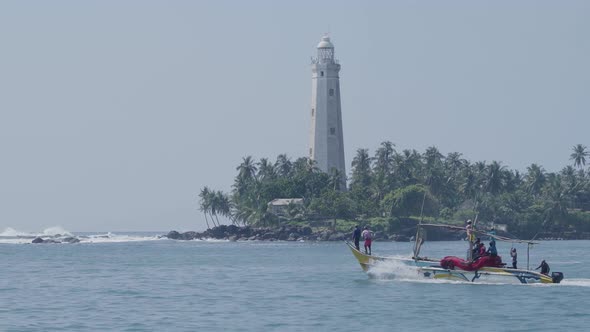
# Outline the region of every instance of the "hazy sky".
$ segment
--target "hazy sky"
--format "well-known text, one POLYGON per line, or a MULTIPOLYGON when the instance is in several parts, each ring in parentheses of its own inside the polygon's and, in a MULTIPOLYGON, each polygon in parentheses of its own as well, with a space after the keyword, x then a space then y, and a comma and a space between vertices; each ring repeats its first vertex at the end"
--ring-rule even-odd
POLYGON ((197 193, 204 186, 229 192, 241 158, 249 154, 257 159, 286 153, 293 158, 307 155, 310 120, 311 76, 310 59, 321 36, 329 31, 342 67, 341 84, 345 150, 348 168, 357 148, 369 148, 371 153, 386 139, 395 143, 398 149, 414 148, 421 152, 435 144, 442 153, 459 152, 469 161, 497 160, 507 167, 522 170, 534 162, 554 172, 571 163, 569 157, 573 144, 590 145, 590 1, 136 1, 1 1, 0 11, 0 232, 7 227, 34 232, 57 224, 71 231, 176 230, 204 230, 204 219, 197 209, 197 193))

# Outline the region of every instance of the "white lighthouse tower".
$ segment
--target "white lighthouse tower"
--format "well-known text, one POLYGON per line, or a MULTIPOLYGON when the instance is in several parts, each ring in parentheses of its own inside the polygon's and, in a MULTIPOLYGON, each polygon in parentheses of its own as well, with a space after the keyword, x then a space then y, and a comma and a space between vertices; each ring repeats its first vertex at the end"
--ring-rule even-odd
POLYGON ((341 108, 339 77, 340 65, 334 57, 334 47, 328 36, 323 36, 317 47, 317 57, 312 59, 312 88, 310 146, 309 153, 310 158, 315 161, 318 168, 327 173, 332 173, 334 168, 342 178, 340 189, 346 190, 346 179, 341 108))

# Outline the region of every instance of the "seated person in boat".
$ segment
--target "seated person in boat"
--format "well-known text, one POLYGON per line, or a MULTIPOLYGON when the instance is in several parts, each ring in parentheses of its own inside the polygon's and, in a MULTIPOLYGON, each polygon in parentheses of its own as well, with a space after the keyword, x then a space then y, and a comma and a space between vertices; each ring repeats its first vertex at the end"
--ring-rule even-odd
POLYGON ((487 253, 491 256, 497 256, 497 252, 495 239, 493 237, 492 239, 489 243, 489 249, 488 247, 487 253))
POLYGON ((476 260, 479 256, 479 247, 481 242, 480 238, 477 238, 473 246, 472 253, 472 260, 476 260))
POLYGON ((475 241, 475 242, 473 245, 473 250, 471 250, 471 260, 473 260, 473 261, 479 258, 479 247, 481 243, 481 239, 479 238, 478 237, 475 241))
POLYGON ((481 257, 485 256, 486 254, 486 249, 484 244, 482 243, 479 244, 478 258, 481 257))

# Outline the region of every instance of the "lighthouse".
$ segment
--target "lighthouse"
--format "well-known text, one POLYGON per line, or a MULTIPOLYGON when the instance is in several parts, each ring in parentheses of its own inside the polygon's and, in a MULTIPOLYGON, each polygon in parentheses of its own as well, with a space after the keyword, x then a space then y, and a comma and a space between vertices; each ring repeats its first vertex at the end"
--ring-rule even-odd
POLYGON ((334 46, 330 40, 329 36, 323 36, 317 47, 317 57, 311 58, 312 79, 311 123, 309 157, 316 162, 316 166, 324 172, 329 173, 337 172, 341 177, 340 190, 346 190, 346 179, 341 108, 339 76, 340 65, 334 57, 334 46))

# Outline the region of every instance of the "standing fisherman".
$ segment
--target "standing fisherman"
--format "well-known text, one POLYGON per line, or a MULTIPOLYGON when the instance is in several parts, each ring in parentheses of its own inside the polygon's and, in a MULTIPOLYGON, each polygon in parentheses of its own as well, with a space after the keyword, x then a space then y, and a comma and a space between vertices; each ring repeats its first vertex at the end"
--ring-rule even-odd
POLYGON ((370 231, 368 226, 365 226, 363 232, 362 231, 362 236, 365 241, 364 242, 365 254, 371 255, 372 234, 372 232, 370 231))
POLYGON ((358 225, 356 225, 352 236, 355 246, 358 251, 360 251, 360 245, 361 231, 358 225))
POLYGON ((512 265, 513 269, 517 269, 517 253, 516 248, 512 248, 510 254, 510 255, 512 258, 512 265))
POLYGON ((550 268, 548 264, 547 264, 545 260, 542 260, 541 264, 534 270, 541 268, 541 274, 548 275, 550 270, 550 268))

